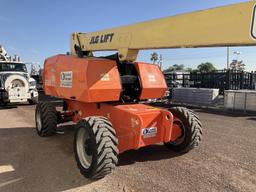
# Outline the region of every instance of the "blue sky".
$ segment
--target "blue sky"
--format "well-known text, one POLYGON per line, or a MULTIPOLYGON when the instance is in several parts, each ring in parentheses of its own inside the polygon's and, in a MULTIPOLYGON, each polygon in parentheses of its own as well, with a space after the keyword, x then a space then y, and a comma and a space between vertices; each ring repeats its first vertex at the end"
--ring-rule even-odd
MULTIPOLYGON (((176 0, 110 0, 106 1, 92 0, 43 0, 39 1, 33 0, 0 0, 0 43, 5 46, 10 55, 17 54, 21 56, 25 62, 38 62, 42 64, 45 58, 60 53, 66 53, 69 49, 69 37, 71 32, 90 32, 143 21, 209 8, 236 3, 245 1, 237 0, 188 0, 184 1, 176 0)), ((183 64, 187 67, 195 68, 198 64, 208 61, 214 63, 217 68, 224 68, 226 65, 226 48, 202 48, 198 49, 187 49, 157 50, 157 52, 163 55, 163 69, 174 64, 183 64)), ((245 61, 247 70, 256 70, 256 47, 237 47, 230 49, 230 57, 235 59, 234 51, 238 51, 242 52, 239 58, 245 61)), ((150 62, 150 55, 153 51, 141 51, 137 60, 150 62)))

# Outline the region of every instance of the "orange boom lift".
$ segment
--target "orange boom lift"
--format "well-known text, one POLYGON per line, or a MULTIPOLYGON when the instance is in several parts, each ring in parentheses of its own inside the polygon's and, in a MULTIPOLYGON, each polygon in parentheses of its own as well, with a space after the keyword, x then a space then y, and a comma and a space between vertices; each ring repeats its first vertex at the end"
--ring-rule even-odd
POLYGON ((71 52, 67 55, 57 55, 46 59, 44 65, 44 89, 46 94, 63 99, 63 110, 58 112, 51 102, 41 102, 37 105, 35 117, 37 131, 40 136, 49 136, 55 133, 58 124, 69 121, 76 122, 76 129, 74 147, 75 155, 78 167, 84 176, 93 179, 99 179, 110 173, 118 163, 118 154, 128 150, 135 149, 158 143, 164 143, 169 149, 184 153, 198 146, 202 138, 202 126, 197 116, 190 110, 183 107, 175 107, 168 110, 154 107, 140 103, 140 101, 155 98, 161 98, 167 89, 163 74, 157 65, 135 62, 139 50, 144 49, 229 46, 244 45, 255 45, 254 14, 254 1, 203 11, 170 17, 92 33, 72 33, 71 38, 71 52), (117 54, 106 57, 93 57, 93 51, 116 50, 117 54))

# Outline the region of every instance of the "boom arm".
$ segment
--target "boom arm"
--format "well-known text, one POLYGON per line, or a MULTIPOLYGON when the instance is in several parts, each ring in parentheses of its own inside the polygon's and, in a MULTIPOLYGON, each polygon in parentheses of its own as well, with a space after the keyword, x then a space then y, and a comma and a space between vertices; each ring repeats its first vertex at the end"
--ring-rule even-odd
POLYGON ((121 27, 90 33, 73 33, 71 37, 71 54, 76 55, 81 54, 88 55, 93 51, 116 50, 119 52, 119 60, 135 61, 139 50, 152 49, 175 48, 209 47, 236 46, 249 46, 256 45, 256 18, 255 7, 256 1, 251 1, 243 3, 212 9, 191 13, 168 17, 121 27))

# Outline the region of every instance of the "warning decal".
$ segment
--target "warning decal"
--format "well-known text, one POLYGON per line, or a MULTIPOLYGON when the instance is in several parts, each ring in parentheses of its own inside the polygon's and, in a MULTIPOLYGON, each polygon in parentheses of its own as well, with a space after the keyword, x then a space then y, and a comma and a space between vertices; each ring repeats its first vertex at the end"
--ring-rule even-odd
POLYGON ((69 88, 73 87, 72 86, 72 78, 73 74, 72 76, 72 71, 68 71, 66 72, 61 72, 60 75, 60 87, 69 88))

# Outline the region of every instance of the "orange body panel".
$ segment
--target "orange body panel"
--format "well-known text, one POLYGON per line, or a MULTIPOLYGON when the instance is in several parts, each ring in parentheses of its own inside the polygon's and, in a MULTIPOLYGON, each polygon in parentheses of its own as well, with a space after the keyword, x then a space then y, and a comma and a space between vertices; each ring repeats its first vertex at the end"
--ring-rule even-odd
POLYGON ((141 80, 142 91, 141 92, 140 98, 141 100, 146 99, 160 98, 163 97, 167 89, 167 85, 164 77, 158 65, 136 62, 135 65, 141 80))
POLYGON ((109 60, 97 58, 86 58, 86 59, 73 56, 65 55, 56 55, 58 56, 51 57, 45 60, 44 67, 44 89, 46 94, 66 99, 78 100, 82 102, 97 102, 114 101, 118 101, 120 97, 121 87, 119 73, 116 64, 116 62, 109 60))
MULTIPOLYGON (((64 99, 69 109, 62 114, 72 117, 73 122, 77 122, 83 118, 90 116, 106 116, 112 124, 116 132, 119 143, 118 146, 120 153, 131 149, 135 149, 156 143, 173 141, 181 135, 179 128, 173 127, 173 116, 169 111, 141 104, 123 104, 117 103, 120 99, 122 88, 120 77, 116 62, 112 60, 97 58, 80 58, 68 55, 58 55, 46 59, 44 66, 44 89, 46 94, 58 97, 64 99)), ((139 99, 144 99, 159 98, 163 96, 167 88, 165 80, 161 71, 157 65, 142 63, 133 63, 136 69, 140 80, 141 92, 139 99)))
MULTIPOLYGON (((90 103, 98 102, 117 101, 120 99, 121 87, 120 76, 118 71, 116 62, 111 60, 99 58, 80 58, 68 55, 56 55, 45 60, 44 67, 44 89, 46 94, 65 99, 77 100, 78 101, 90 103)), ((144 99, 161 98, 165 93, 167 86, 163 75, 160 69, 157 65, 142 63, 134 63, 140 79, 141 87, 141 94, 139 99, 144 100, 144 99)))
POLYGON ((116 132, 118 140, 118 147, 120 153, 132 149, 137 149, 145 146, 162 142, 166 142, 173 141, 182 134, 172 127, 173 123, 173 116, 169 111, 162 109, 142 104, 100 104, 100 106, 96 104, 88 104, 75 101, 68 100, 67 103, 70 111, 78 111, 73 118, 73 122, 77 122, 81 119, 90 116, 98 115, 107 117, 112 124, 116 132))

